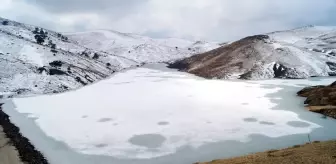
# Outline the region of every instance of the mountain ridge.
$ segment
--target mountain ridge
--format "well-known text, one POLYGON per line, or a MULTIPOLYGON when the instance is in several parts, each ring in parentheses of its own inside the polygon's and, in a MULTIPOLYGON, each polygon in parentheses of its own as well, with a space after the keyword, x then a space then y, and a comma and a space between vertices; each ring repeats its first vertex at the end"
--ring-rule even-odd
MULTIPOLYGON (((199 52, 190 48, 189 45, 183 45, 179 42, 162 40, 155 40, 148 37, 137 35, 130 40, 128 36, 132 35, 119 32, 104 31, 100 33, 102 37, 85 37, 93 33, 87 32, 80 34, 61 33, 31 25, 21 23, 2 18, 0 18, 0 93, 1 97, 59 93, 64 91, 76 89, 91 83, 104 79, 117 72, 127 68, 137 67, 146 63, 159 62, 166 62, 187 57, 199 52), (81 44, 83 40, 93 41, 93 44, 102 45, 102 47, 90 46, 86 44, 81 44), (108 44, 114 41, 118 44, 110 49, 108 44), (114 38, 116 33, 119 33, 119 38, 114 38), (164 42, 174 43, 174 47, 164 42), (102 39, 106 36, 106 40, 102 39)), ((185 41, 191 45, 195 42, 190 41, 185 41)), ((216 42, 211 45, 217 47, 216 42)))
POLYGON ((336 27, 307 26, 309 27, 299 28, 293 30, 289 30, 251 36, 246 37, 211 51, 193 56, 170 64, 170 67, 178 69, 207 78, 226 79, 249 79, 253 80, 275 78, 306 78, 314 76, 332 76, 336 75, 336 59, 335 55, 336 49, 336 27), (329 36, 328 39, 320 38, 323 36, 329 36))

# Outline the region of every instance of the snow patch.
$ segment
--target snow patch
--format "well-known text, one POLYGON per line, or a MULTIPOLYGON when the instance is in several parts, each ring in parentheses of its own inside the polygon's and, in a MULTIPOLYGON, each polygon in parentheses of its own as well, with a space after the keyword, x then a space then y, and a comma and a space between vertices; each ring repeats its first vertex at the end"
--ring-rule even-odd
POLYGON ((32 45, 24 45, 19 54, 19 59, 25 62, 27 62, 31 64, 36 65, 40 67, 42 67, 44 64, 43 58, 43 54, 37 52, 36 48, 31 46, 32 45))

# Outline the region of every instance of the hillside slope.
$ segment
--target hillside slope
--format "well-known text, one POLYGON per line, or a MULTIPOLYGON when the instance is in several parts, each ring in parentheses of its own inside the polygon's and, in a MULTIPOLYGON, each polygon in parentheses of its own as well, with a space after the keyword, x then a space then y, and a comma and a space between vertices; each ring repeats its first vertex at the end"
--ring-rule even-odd
POLYGON ((113 58, 105 54, 100 54, 99 59, 95 59, 91 56, 94 52, 78 45, 73 41, 58 33, 28 25, 0 18, 0 24, 0 91, 10 95, 27 94, 58 93, 70 89, 74 89, 104 78, 121 68, 124 63, 131 62, 125 59, 113 58), (36 37, 40 39, 38 44, 36 37), (108 67, 106 63, 110 63, 108 67))
POLYGON ((336 28, 330 27, 323 27, 309 26, 307 27, 285 31, 276 32, 262 35, 250 36, 208 52, 200 54, 173 63, 169 66, 207 78, 230 79, 258 79, 281 78, 305 78, 315 76, 331 76, 336 75, 336 60, 335 56, 336 44, 336 28))

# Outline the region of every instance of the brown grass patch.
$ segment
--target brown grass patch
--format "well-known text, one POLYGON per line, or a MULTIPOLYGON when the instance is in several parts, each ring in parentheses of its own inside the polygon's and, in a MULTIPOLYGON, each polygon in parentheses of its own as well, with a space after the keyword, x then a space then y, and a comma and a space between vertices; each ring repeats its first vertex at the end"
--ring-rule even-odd
POLYGON ((336 106, 328 105, 326 106, 309 106, 307 107, 309 111, 313 111, 314 112, 322 110, 327 110, 325 109, 330 110, 332 110, 330 109, 335 110, 336 110, 336 106))
POLYGON ((215 160, 210 162, 200 163, 198 164, 336 164, 336 141, 329 141, 327 142, 313 142, 312 144, 298 145, 292 147, 287 149, 279 150, 271 150, 266 152, 253 154, 251 155, 240 157, 228 159, 219 160, 215 160))

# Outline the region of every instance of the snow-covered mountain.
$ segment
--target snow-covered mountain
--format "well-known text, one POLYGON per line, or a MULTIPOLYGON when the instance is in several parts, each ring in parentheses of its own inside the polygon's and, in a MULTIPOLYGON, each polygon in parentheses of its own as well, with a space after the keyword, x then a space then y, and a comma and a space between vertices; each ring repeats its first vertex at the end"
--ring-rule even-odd
POLYGON ((91 31, 76 33, 68 33, 65 35, 74 40, 78 41, 79 44, 89 48, 104 52, 121 57, 122 57, 143 63, 148 63, 163 62, 172 61, 183 58, 188 57, 195 54, 208 51, 215 48, 220 46, 216 43, 201 41, 194 42, 187 40, 174 38, 160 39, 155 39, 144 36, 133 34, 122 33, 110 30, 94 30, 96 31, 91 31))
POLYGON ((62 35, 48 30, 43 29, 43 35, 40 33, 42 29, 37 29, 33 26, 23 24, 3 19, 0 19, 0 72, 0 91, 12 94, 28 94, 51 93, 64 91, 64 90, 77 88, 83 85, 106 77, 115 70, 112 68, 108 68, 105 63, 80 54, 80 52, 84 52, 86 49, 73 43, 71 40, 67 39, 62 35), (38 44, 35 38, 35 36, 42 38, 43 43, 38 44), (50 43, 55 44, 55 47, 52 48, 50 43))
POLYGON ((315 76, 332 76, 336 75, 336 27, 308 26, 292 30, 275 32, 266 34, 247 37, 232 43, 223 46, 217 49, 175 62, 171 66, 194 74, 208 78, 231 79, 257 79, 280 78, 305 78, 315 76))
POLYGON ((150 62, 165 62, 190 56, 195 53, 204 52, 212 48, 216 48, 217 44, 204 42, 196 46, 195 42, 179 39, 153 39, 137 35, 127 34, 105 30, 100 30, 87 32, 67 34, 63 34, 49 30, 1 18, 0 19, 0 93, 13 95, 55 93, 78 88, 85 85, 107 77, 113 73, 120 70, 141 65, 150 62))

